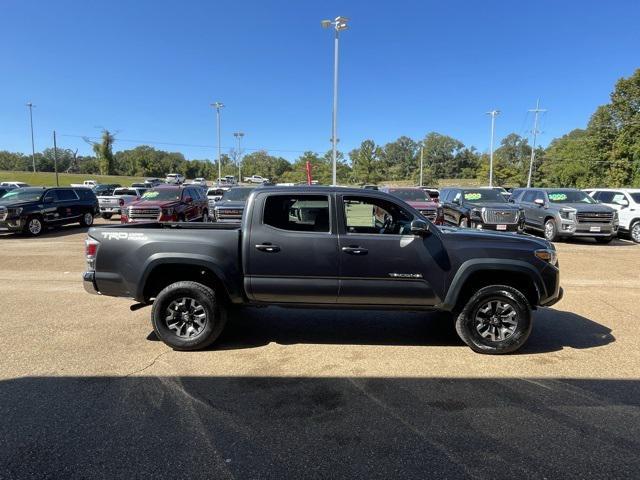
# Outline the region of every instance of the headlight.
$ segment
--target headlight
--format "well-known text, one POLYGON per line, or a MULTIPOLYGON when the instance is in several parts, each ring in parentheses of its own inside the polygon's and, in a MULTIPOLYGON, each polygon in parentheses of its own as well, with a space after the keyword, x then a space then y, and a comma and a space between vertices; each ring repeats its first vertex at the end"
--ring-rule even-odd
POLYGON ((8 209, 8 216, 18 216, 22 213, 23 209, 24 208, 11 208, 13 209, 8 209))
POLYGON ((536 257, 553 265, 557 264, 557 254, 555 250, 549 249, 539 249, 534 252, 536 257))
POLYGON ((471 210, 471 216, 480 217, 481 217, 481 210, 475 208, 471 210))
POLYGON ((561 209, 559 213, 561 218, 563 219, 570 220, 574 220, 575 216, 576 210, 570 209, 561 209))
POLYGON ((166 209, 162 209, 162 214, 166 216, 169 216, 174 214, 174 209, 172 208, 164 208, 166 209))

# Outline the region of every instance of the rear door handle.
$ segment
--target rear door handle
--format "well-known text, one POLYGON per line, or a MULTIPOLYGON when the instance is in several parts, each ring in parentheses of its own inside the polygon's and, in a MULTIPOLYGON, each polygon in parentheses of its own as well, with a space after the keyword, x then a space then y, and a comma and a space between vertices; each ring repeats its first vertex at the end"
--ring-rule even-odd
POLYGON ((345 253, 355 255, 366 255, 368 252, 368 250, 364 248, 355 246, 349 246, 345 247, 342 247, 342 251, 345 253))
POLYGON ((255 248, 260 251, 263 251, 269 253, 275 253, 280 251, 280 247, 276 245, 273 245, 269 243, 264 243, 266 244, 261 244, 255 245, 255 248))

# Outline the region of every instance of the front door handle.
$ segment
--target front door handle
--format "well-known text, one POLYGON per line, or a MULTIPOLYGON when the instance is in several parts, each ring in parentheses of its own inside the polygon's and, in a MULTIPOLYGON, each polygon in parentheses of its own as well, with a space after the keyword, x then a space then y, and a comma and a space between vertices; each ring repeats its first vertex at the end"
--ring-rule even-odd
POLYGON ((255 248, 260 251, 263 251, 269 253, 275 253, 280 251, 280 247, 276 245, 274 245, 270 243, 264 243, 266 244, 261 244, 255 245, 255 248))
POLYGON ((368 250, 364 248, 356 246, 349 246, 345 247, 342 247, 342 251, 345 253, 355 255, 366 255, 368 252, 368 250))

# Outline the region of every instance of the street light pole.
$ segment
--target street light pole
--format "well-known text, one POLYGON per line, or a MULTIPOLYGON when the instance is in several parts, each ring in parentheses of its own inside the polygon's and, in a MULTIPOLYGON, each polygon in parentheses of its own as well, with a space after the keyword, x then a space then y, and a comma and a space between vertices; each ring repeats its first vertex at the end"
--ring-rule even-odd
POLYGON ((33 172, 36 173, 35 155, 34 136, 33 125, 32 112, 32 108, 36 105, 33 105, 31 101, 25 105, 29 108, 30 124, 31 133, 32 155, 32 162, 33 172))
POLYGON ((235 136, 237 140, 238 150, 238 182, 239 184, 242 180, 241 171, 241 140, 244 135, 245 135, 244 132, 234 132, 234 138, 235 136))
POLYGON ((215 102, 210 105, 216 109, 217 125, 217 135, 218 157, 218 183, 222 177, 221 172, 222 174, 221 163, 221 145, 220 122, 220 109, 224 107, 224 104, 220 102, 215 102))
POLYGON ((539 133, 538 128, 538 115, 542 112, 546 112, 546 109, 539 109, 539 98, 536 104, 536 108, 529 111, 534 113, 534 118, 533 139, 533 144, 531 153, 529 171, 528 175, 527 188, 531 188, 533 166, 535 159, 535 154, 537 135, 539 133))
POLYGON ((493 185, 493 169, 494 147, 494 135, 495 121, 495 117, 500 114, 500 110, 494 110, 485 113, 491 116, 491 129, 490 152, 490 163, 489 182, 489 186, 492 187, 493 185))
POLYGON ((337 16, 334 21, 328 20, 323 20, 321 24, 323 28, 329 28, 333 26, 335 30, 334 45, 334 82, 332 122, 332 184, 337 185, 337 121, 338 99, 338 76, 339 54, 339 32, 348 28, 347 25, 348 18, 337 16))

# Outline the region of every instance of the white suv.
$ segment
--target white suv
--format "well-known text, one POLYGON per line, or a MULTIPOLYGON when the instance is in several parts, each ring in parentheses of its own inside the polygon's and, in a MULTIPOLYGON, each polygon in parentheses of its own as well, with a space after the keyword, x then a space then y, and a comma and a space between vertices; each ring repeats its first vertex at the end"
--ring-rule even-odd
POLYGON ((185 179, 185 178, 182 174, 171 173, 166 176, 165 182, 168 184, 177 184, 179 185, 184 183, 185 179))
POLYGON ((623 188, 615 189, 606 189, 594 189, 589 193, 594 199, 617 210, 619 218, 619 233, 623 233, 630 236, 634 242, 640 243, 640 189, 627 189, 623 188))

